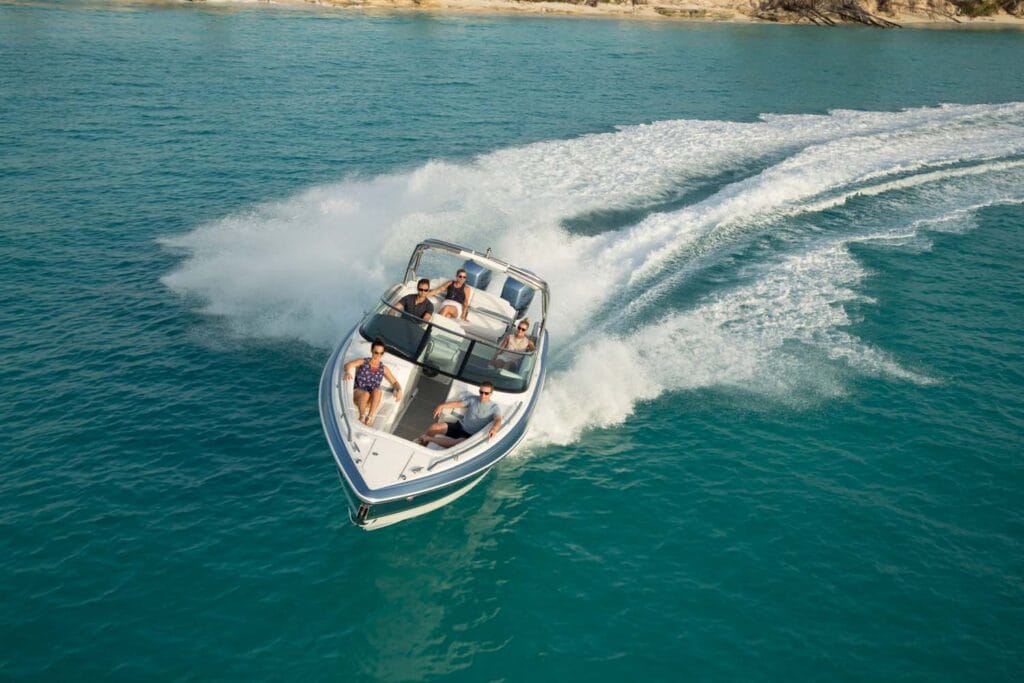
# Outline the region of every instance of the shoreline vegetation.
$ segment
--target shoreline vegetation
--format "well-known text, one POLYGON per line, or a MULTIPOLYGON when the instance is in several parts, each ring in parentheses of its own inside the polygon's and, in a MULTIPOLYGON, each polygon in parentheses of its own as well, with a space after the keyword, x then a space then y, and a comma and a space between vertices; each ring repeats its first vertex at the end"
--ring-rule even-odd
MULTIPOLYGON (((1024 0, 564 0, 284 0, 177 0, 177 2, 218 6, 247 5, 335 7, 340 9, 395 10, 464 13, 484 13, 602 17, 628 19, 702 21, 744 23, 783 23, 828 26, 843 24, 862 24, 883 28, 915 27, 928 28, 1024 28, 1024 0)), ((160 4, 167 4, 167 0, 158 0, 160 4)))

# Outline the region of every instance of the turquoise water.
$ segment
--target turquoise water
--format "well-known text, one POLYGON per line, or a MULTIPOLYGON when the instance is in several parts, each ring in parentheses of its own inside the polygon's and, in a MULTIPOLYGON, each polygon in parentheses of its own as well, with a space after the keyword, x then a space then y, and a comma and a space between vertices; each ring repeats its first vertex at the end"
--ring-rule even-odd
POLYGON ((0 679, 605 680, 1019 680, 1024 649, 1024 447, 1024 241, 1024 34, 701 25, 575 20, 34 3, 0 5, 0 568, 0 679), (554 293, 554 369, 527 444, 466 496, 445 509, 375 534, 352 528, 315 406, 318 376, 331 347, 426 235, 488 247, 549 277, 554 293))

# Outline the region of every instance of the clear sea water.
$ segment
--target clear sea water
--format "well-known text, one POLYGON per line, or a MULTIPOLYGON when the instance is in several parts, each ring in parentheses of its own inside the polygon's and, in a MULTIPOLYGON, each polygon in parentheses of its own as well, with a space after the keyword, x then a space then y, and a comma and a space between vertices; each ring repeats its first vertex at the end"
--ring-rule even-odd
POLYGON ((42 3, 0 4, 0 679, 11 680, 743 680, 1021 680, 1024 654, 1024 33, 657 23, 292 9, 42 3), (402 266, 413 243, 429 235, 487 248, 548 276, 554 292, 554 369, 527 444, 469 494, 441 511, 373 534, 352 528, 317 413, 317 380, 330 348, 402 266))

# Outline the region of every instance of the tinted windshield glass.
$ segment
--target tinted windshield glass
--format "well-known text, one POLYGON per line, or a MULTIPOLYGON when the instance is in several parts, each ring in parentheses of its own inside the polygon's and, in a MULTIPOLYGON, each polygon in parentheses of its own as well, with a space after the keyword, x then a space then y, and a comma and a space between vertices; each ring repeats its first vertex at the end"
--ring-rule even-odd
POLYGON ((499 349, 495 346, 478 340, 474 340, 399 312, 383 304, 378 312, 367 317, 361 328, 362 334, 368 341, 380 336, 390 352, 432 370, 476 384, 489 379, 497 390, 516 392, 525 390, 532 372, 536 354, 523 354, 499 349), (495 359, 501 360, 506 367, 500 369, 495 366, 495 359))

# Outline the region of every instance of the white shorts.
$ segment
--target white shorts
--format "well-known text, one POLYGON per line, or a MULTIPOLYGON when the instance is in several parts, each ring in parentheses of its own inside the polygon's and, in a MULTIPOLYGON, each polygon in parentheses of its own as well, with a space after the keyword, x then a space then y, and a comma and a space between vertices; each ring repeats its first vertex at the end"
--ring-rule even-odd
POLYGON ((455 308, 457 312, 457 317, 461 317, 463 308, 462 304, 456 301, 447 299, 442 302, 438 308, 438 313, 440 313, 445 307, 450 306, 455 308))

